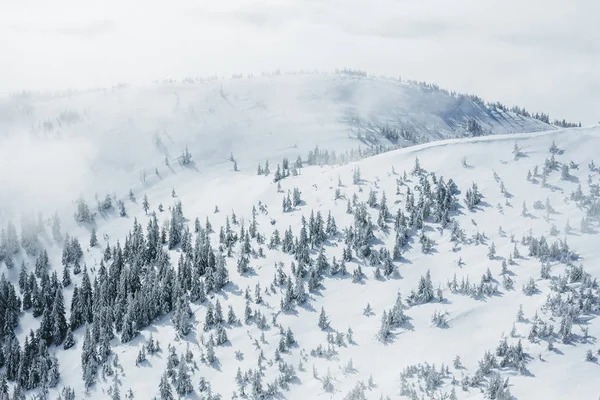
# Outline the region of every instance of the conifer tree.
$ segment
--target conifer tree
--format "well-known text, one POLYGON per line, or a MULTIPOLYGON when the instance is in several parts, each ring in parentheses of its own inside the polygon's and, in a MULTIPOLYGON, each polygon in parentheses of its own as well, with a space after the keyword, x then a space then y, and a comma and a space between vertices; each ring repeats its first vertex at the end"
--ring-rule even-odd
POLYGON ((209 339, 206 346, 206 355, 205 353, 206 360, 208 364, 212 364, 217 360, 214 349, 214 339, 212 335, 210 335, 209 339))
POLYGON ((52 310, 50 317, 53 325, 52 330, 52 342, 56 345, 62 344, 66 337, 68 329, 68 326, 65 313, 64 299, 63 297, 62 290, 58 289, 56 292, 53 305, 52 310))
POLYGON ((68 328, 64 343, 63 342, 63 347, 65 350, 70 348, 73 347, 75 343, 73 335, 71 328, 68 328))
POLYGON ((68 265, 64 265, 63 267, 63 271, 62 282, 63 287, 68 287, 72 282, 69 270, 68 265))
POLYGON ((377 335, 378 339, 383 342, 387 341, 390 335, 391 331, 390 321, 389 314, 384 309, 381 320, 381 325, 377 335))
POLYGON ((177 298, 176 303, 175 310, 173 314, 172 319, 174 325, 180 335, 185 336, 190 332, 191 328, 191 318, 192 314, 187 296, 182 295, 177 298))
POLYGON ((159 392, 160 400, 174 400, 174 398, 172 393, 170 384, 168 380, 168 376, 166 372, 162 374, 159 384, 159 392))
POLYGON ((131 340, 137 333, 134 311, 134 301, 131 295, 132 294, 128 294, 127 303, 127 310, 123 318, 121 330, 121 343, 125 343, 131 340))
POLYGON ((81 356, 83 378, 86 388, 91 386, 95 383, 96 379, 96 374, 98 367, 98 363, 96 351, 95 346, 89 325, 88 325, 85 332, 81 356))
POLYGON ((492 260, 495 258, 496 254, 496 248, 494 242, 492 241, 489 247, 488 256, 489 259, 492 260))
POLYGON ((143 208, 143 209, 146 215, 148 214, 149 209, 149 205, 148 198, 146 194, 144 194, 143 203, 142 202, 143 208))
POLYGON ((89 242, 90 247, 94 247, 98 245, 98 240, 96 235, 96 231, 95 227, 92 227, 91 235, 90 240, 90 244, 89 242))
POLYGON ((233 309, 231 305, 230 304, 228 308, 227 323, 231 325, 232 325, 237 323, 238 321, 233 309))
POLYGON ((179 362, 179 367, 177 373, 177 377, 175 383, 175 390, 179 395, 184 397, 193 392, 193 387, 190 376, 188 370, 187 362, 183 359, 179 362))
POLYGON ((328 318, 325 312, 324 308, 322 308, 320 313, 318 325, 321 330, 325 330, 329 328, 330 324, 328 320, 328 318))

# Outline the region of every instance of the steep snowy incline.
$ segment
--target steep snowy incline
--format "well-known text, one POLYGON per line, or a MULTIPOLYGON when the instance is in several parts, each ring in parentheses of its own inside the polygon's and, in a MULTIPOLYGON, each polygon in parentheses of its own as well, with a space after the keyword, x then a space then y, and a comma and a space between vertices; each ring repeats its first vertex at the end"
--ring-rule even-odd
POLYGON ((156 168, 161 171, 177 164, 186 146, 192 155, 195 168, 205 174, 227 164, 232 153, 240 169, 255 170, 258 162, 279 162, 285 156, 294 161, 298 155, 304 159, 317 146, 340 157, 344 152, 377 145, 386 147, 405 146, 437 140, 473 135, 468 129, 482 135, 548 130, 554 127, 538 120, 487 106, 475 97, 454 95, 430 85, 407 83, 394 79, 338 74, 299 74, 230 79, 189 80, 185 83, 161 83, 140 87, 121 86, 89 92, 69 92, 54 95, 20 94, 0 101, 0 156, 4 185, 0 205, 16 199, 35 204, 32 198, 44 196, 50 189, 58 194, 51 199, 59 203, 82 194, 87 196, 112 190, 125 191, 144 177, 152 181, 156 168), (20 184, 28 181, 27 192, 20 184), (68 189, 70 198, 63 195, 68 189))

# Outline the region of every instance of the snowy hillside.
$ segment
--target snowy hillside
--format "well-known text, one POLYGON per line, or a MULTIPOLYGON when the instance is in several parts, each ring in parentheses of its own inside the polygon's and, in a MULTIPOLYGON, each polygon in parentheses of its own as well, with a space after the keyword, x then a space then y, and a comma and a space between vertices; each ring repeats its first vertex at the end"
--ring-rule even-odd
MULTIPOLYGON (((90 197, 95 193, 111 191, 123 192, 144 179, 151 183, 168 168, 166 162, 176 166, 186 146, 192 154, 195 168, 202 174, 221 174, 223 169, 230 169, 229 157, 234 154, 240 170, 255 170, 257 164, 267 159, 276 164, 284 157, 295 159, 299 154, 305 159, 315 147, 337 153, 337 160, 356 158, 346 153, 376 146, 387 149, 444 139, 467 136, 539 131, 553 129, 552 125, 530 117, 525 113, 516 114, 499 106, 486 106, 480 98, 450 93, 431 85, 404 82, 397 79, 361 76, 355 72, 334 74, 292 74, 223 79, 189 79, 182 83, 169 82, 139 87, 120 85, 113 88, 81 92, 16 94, 0 101, 0 165, 3 171, 19 171, 18 177, 13 173, 3 173, 4 186, 0 198, 1 205, 27 202, 33 209, 50 189, 57 194, 47 201, 49 211, 81 194, 90 197), (28 183, 27 192, 20 186, 24 178, 28 183)), ((19 210, 12 210, 12 216, 18 218, 19 210)))
MULTIPOLYGON (((232 136, 233 162, 227 154, 213 154, 222 163, 204 174, 200 160, 211 160, 197 150, 225 146, 198 125, 197 142, 186 140, 177 109, 189 111, 198 86, 206 91, 201 100, 218 104, 214 112, 229 119, 228 101, 238 109, 250 100, 240 94, 270 78, 256 78, 235 92, 218 82, 178 87, 179 104, 169 84, 161 96, 161 85, 144 96, 131 89, 81 95, 90 99, 90 116, 113 112, 91 108, 102 95, 122 97, 124 110, 154 97, 171 100, 164 126, 174 140, 169 145, 171 161, 188 144, 193 162, 160 166, 160 179, 99 191, 98 202, 86 196, 49 220, 23 216, 20 230, 9 224, 2 235, 1 287, 3 356, 0 373, 8 379, 8 393, 21 386, 28 397, 48 391, 50 398, 173 398, 402 399, 533 399, 597 398, 600 287, 594 278, 599 277, 600 171, 594 162, 600 143, 600 129, 593 128, 441 141, 389 152, 342 165, 308 165, 305 155, 326 130, 314 132, 320 121, 306 118, 307 136, 294 152, 273 154, 266 174, 260 136, 246 143, 232 136)), ((328 135, 321 148, 350 149, 343 121, 332 118, 344 108, 328 101, 331 111, 324 113, 328 135)), ((293 112, 281 112, 283 100, 265 105, 262 117, 247 120, 248 126, 270 126, 282 149, 286 143, 275 127, 293 112)), ((115 148, 113 142, 125 132, 104 130, 115 153, 132 153, 132 169, 155 158, 135 159, 144 152, 131 142, 115 148)), ((350 93, 381 89, 381 81, 334 77, 332 87, 350 86, 350 93)), ((161 118, 159 105, 130 124, 145 133, 161 118)), ((127 157, 104 161, 117 175, 127 157)), ((92 117, 80 123, 101 130, 118 120, 94 125, 92 117)), ((297 92, 283 91, 272 98, 297 100, 297 92)), ((452 123, 438 123, 444 136, 452 136, 452 123)), ((286 81, 314 94, 301 78, 286 81)), ((397 97, 412 94, 410 87, 397 85, 397 97)), ((127 180, 117 176, 106 184, 123 185, 127 180)), ((523 129, 535 130, 537 122, 531 119, 523 129)), ((242 125, 242 119, 232 119, 231 130, 242 125)), ((481 124, 494 120, 482 111, 481 124)), ((510 131, 508 125, 495 125, 499 132, 510 131)))

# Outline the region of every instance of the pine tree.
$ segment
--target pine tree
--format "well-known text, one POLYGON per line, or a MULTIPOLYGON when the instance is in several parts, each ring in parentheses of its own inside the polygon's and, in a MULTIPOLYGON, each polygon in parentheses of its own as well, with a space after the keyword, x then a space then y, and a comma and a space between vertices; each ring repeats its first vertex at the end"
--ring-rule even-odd
POLYGON ((72 330, 74 330, 78 328, 82 325, 84 321, 81 300, 78 287, 75 284, 73 291, 70 310, 70 314, 69 325, 72 330))
POLYGON ((63 344, 63 347, 65 350, 70 348, 73 347, 75 343, 72 331, 71 332, 71 328, 68 328, 66 335, 65 340, 63 344))
POLYGON ((90 247, 94 247, 98 245, 98 240, 96 234, 96 230, 93 226, 92 228, 90 240, 90 244, 89 242, 90 247))
POLYGON ((325 312, 324 308, 322 308, 320 314, 319 318, 318 325, 321 330, 327 330, 330 326, 330 322, 329 324, 328 318, 325 312))
POLYGON ((159 385, 159 392, 160 400, 174 400, 174 398, 172 393, 170 384, 168 380, 168 376, 166 372, 162 374, 159 385))
POLYGON ((64 265, 63 268, 63 272, 62 283, 63 287, 68 287, 72 282, 69 270, 68 265, 64 265))
POLYGON ((59 345, 63 342, 66 337, 68 329, 68 326, 66 318, 65 313, 64 299, 62 294, 62 290, 58 289, 55 296, 52 311, 50 317, 53 325, 52 332, 52 341, 55 345, 59 345))
POLYGON ((216 344, 218 345, 222 345, 226 343, 229 340, 225 329, 223 326, 218 326, 216 334, 216 344))
POLYGON ((148 214, 149 206, 148 198, 146 194, 144 194, 143 203, 142 203, 144 211, 146 215, 148 214))
POLYGON ((167 364, 166 369, 167 367, 166 374, 174 380, 176 372, 175 369, 179 364, 180 360, 175 351, 175 348, 169 344, 169 345, 168 349, 169 353, 167 357, 167 364))
POLYGON ((233 309, 231 305, 229 305, 227 319, 227 323, 231 325, 236 324, 238 321, 233 309))
POLYGON ((252 318, 252 309, 251 309, 249 301, 247 300, 245 305, 244 316, 244 321, 247 325, 248 324, 251 322, 252 318))
POLYGON ((523 200, 522 207, 521 215, 524 216, 524 217, 529 215, 528 209, 527 208, 525 200, 524 202, 523 200))
POLYGON ((280 304, 281 306, 281 310, 285 312, 290 311, 292 310, 294 305, 293 300, 294 302, 294 296, 291 279, 288 279, 285 293, 281 300, 280 304))
POLYGON ((294 297, 298 304, 303 304, 306 300, 306 293, 304 285, 304 281, 301 276, 302 275, 298 275, 295 282, 294 289, 293 294, 294 292, 294 297))
POLYGON ((524 320, 524 314, 522 305, 522 303, 519 307, 516 319, 517 319, 518 322, 523 322, 524 320))
POLYGON ((190 376, 188 370, 187 362, 184 360, 180 360, 179 366, 175 383, 175 391, 181 396, 185 396, 193 392, 193 387, 190 376))
POLYGON ((91 332, 89 325, 88 325, 85 332, 81 356, 83 377, 84 382, 86 387, 92 386, 95 382, 96 378, 96 374, 98 366, 97 356, 95 348, 95 344, 92 337, 91 332))
POLYGON ((127 299, 127 310, 123 318, 121 330, 121 343, 125 343, 129 341, 135 337, 137 333, 136 322, 134 311, 134 301, 130 292, 127 299))
POLYGON ((93 322, 94 315, 93 310, 93 293, 89 275, 87 271, 87 267, 84 265, 83 275, 82 280, 82 285, 79 293, 80 295, 81 309, 83 320, 89 323, 93 322))
POLYGON ((173 314, 172 319, 174 325, 180 335, 185 336, 191 331, 191 318, 192 314, 187 296, 179 296, 176 303, 175 310, 173 314))
POLYGON ((181 242, 184 220, 181 202, 177 202, 175 206, 171 210, 171 217, 169 227, 169 238, 168 245, 169 249, 173 249, 181 242))
POLYGON ((391 332, 390 319, 388 313, 384 309, 382 316, 380 329, 379 330, 377 336, 380 341, 385 342, 389 337, 391 332))
POLYGON ((251 386, 251 391, 253 398, 258 399, 262 399, 264 396, 262 385, 262 378, 261 374, 259 370, 255 370, 253 377, 252 375, 251 386))
POLYGON ((115 373, 114 378, 113 385, 111 389, 112 391, 111 396, 111 400, 121 400, 119 385, 119 382, 116 374, 115 373))
POLYGON ((212 335, 210 335, 209 339, 206 346, 206 360, 208 364, 212 364, 217 360, 214 349, 214 339, 212 335))
POLYGON ((222 307, 219 300, 217 299, 215 304, 214 319, 215 324, 222 324, 224 321, 222 307))
POLYGON ((3 372, 1 375, 0 373, 0 400, 9 400, 9 393, 7 381, 6 376, 3 372))
POLYGON ((421 304, 426 303, 430 301, 434 298, 434 294, 433 287, 429 270, 428 270, 425 276, 420 278, 418 288, 416 293, 412 292, 408 299, 409 303, 414 304, 421 304))
POLYGON ((302 200, 301 199, 301 194, 300 190, 296 187, 293 190, 293 198, 292 205, 295 207, 300 205, 302 200))
POLYGON ((229 282, 229 274, 226 263, 225 256, 220 254, 216 259, 216 270, 213 276, 213 283, 215 291, 219 291, 226 286, 229 282))
POLYGON ((45 342, 47 347, 53 343, 53 322, 51 318, 51 312, 48 308, 44 308, 42 313, 42 317, 38 331, 39 337, 45 342))
POLYGON ((208 307, 205 315, 204 330, 205 331, 209 331, 215 325, 214 312, 212 304, 209 303, 209 307, 208 307))
POLYGON ((353 171, 353 182, 356 186, 357 185, 359 184, 361 180, 361 176, 360 167, 357 166, 353 171))
POLYGON ((492 260, 495 258, 496 254, 496 248, 494 242, 492 241, 489 247, 488 256, 489 259, 492 260))

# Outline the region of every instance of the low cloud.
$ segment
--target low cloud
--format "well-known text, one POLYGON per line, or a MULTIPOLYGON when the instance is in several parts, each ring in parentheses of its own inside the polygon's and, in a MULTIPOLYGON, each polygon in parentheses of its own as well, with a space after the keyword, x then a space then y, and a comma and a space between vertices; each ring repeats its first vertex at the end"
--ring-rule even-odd
POLYGON ((151 82, 157 79, 270 71, 309 69, 330 70, 341 67, 354 67, 377 73, 434 82, 453 90, 476 93, 490 100, 523 105, 532 110, 543 110, 554 116, 590 123, 597 122, 600 98, 588 89, 600 84, 600 70, 590 67, 600 65, 600 31, 597 27, 600 3, 594 0, 535 0, 524 2, 517 0, 460 0, 453 2, 442 0, 377 0, 373 2, 358 0, 261 0, 257 1, 231 0, 227 2, 176 0, 167 4, 153 0, 140 4, 131 0, 108 0, 90 7, 71 0, 59 0, 50 4, 36 0, 25 4, 0 5, 0 50, 5 61, 0 66, 4 93, 21 89, 109 86, 118 82, 151 82))

